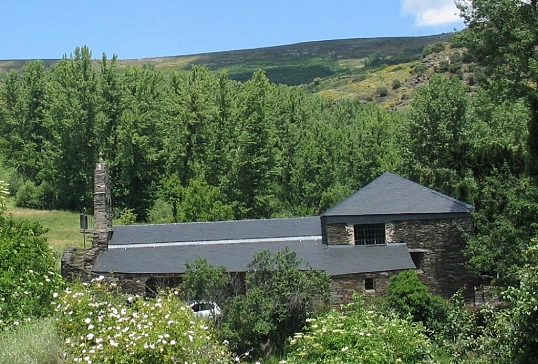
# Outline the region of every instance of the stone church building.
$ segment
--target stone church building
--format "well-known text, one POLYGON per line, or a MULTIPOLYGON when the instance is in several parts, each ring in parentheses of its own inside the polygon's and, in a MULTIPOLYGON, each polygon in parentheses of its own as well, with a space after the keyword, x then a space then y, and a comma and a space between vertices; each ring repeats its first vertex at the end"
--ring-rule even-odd
POLYGON ((96 166, 94 186, 94 226, 89 229, 93 234, 92 248, 84 251, 74 248, 67 248, 62 259, 62 271, 64 275, 102 275, 117 278, 126 291, 143 295, 163 285, 175 286, 181 281, 181 275, 186 271, 185 262, 193 262, 198 258, 204 258, 213 265, 224 266, 229 273, 242 273, 257 252, 266 250, 277 252, 285 247, 294 252, 313 269, 323 270, 331 275, 331 304, 347 303, 355 291, 374 296, 382 295, 385 291, 390 277, 404 270, 416 269, 421 279, 432 292, 448 298, 462 288, 467 299, 472 299, 476 278, 466 267, 464 233, 472 230, 471 214, 475 207, 394 174, 386 172, 343 201, 319 216, 313 217, 117 226, 112 226, 112 212, 107 167, 101 158, 96 166))

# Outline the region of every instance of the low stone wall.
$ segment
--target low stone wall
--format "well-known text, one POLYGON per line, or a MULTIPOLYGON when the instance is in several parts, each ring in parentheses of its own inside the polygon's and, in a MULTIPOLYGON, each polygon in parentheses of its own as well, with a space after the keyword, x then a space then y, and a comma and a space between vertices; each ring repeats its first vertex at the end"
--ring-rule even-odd
POLYGON ((91 268, 97 253, 97 248, 83 249, 75 247, 68 247, 63 252, 61 260, 61 274, 67 281, 80 280, 87 282, 94 278, 91 272, 91 268))

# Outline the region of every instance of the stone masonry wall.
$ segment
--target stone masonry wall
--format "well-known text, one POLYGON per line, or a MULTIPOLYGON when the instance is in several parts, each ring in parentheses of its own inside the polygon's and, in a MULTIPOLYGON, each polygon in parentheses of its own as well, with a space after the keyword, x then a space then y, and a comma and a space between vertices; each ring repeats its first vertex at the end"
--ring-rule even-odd
POLYGON ((436 293, 448 298, 460 289, 464 290, 465 297, 470 300, 474 297, 474 286, 477 282, 476 278, 466 267, 467 260, 463 254, 466 243, 462 231, 470 232, 472 228, 472 219, 468 218, 419 220, 407 221, 398 221, 391 224, 391 234, 395 242, 404 241, 411 251, 416 250, 423 252, 423 258, 421 266, 418 272, 420 278, 428 287, 432 293, 436 293))
POLYGON ((333 276, 330 284, 331 300, 331 307, 339 307, 341 304, 345 304, 351 302, 354 292, 362 293, 366 301, 370 298, 381 296, 385 294, 390 278, 390 277, 402 271, 392 271, 388 272, 366 273, 345 274, 345 275, 333 276), (365 290, 365 278, 373 278, 374 282, 374 290, 365 290))
MULTIPOLYGON (((387 243, 405 242, 411 251, 417 251, 423 255, 420 268, 417 272, 420 278, 428 287, 432 293, 439 294, 446 298, 450 297, 460 289, 464 289, 464 295, 468 300, 472 300, 474 295, 474 286, 477 282, 476 278, 466 267, 466 259, 463 254, 466 242, 461 231, 471 232, 472 228, 472 221, 470 217, 454 219, 433 219, 402 221, 395 221, 385 224, 387 243)), ((326 227, 328 245, 349 244, 354 244, 353 225, 342 224, 330 224, 326 227)))
POLYGON ((339 224, 328 224, 326 227, 326 232, 328 245, 354 245, 354 233, 353 226, 345 223, 341 223, 339 224))

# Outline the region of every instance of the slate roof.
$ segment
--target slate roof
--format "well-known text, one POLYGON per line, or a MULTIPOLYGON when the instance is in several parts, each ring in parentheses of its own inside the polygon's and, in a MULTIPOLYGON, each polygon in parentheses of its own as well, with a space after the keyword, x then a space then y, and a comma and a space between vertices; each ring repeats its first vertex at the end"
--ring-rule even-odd
POLYGON ((236 240, 275 239, 322 235, 320 217, 307 217, 301 218, 246 220, 207 222, 163 224, 116 226, 108 247, 127 244, 147 244, 179 242, 230 241, 236 240))
POLYGON ((335 222, 339 219, 348 223, 355 218, 355 224, 379 215, 384 219, 437 216, 469 213, 475 207, 388 172, 382 175, 348 198, 318 217, 282 219, 247 220, 172 224, 119 226, 115 228, 108 250, 98 254, 92 269, 95 273, 154 274, 176 274, 185 272, 185 262, 194 262, 198 257, 207 259, 211 264, 225 266, 229 272, 243 272, 258 251, 268 250, 276 253, 286 247, 293 251, 313 268, 324 270, 332 275, 389 271, 415 268, 406 245, 402 243, 368 246, 334 245, 329 246, 323 243, 322 219, 330 218, 335 222))
POLYGON ((192 244, 186 243, 174 246, 163 244, 157 244, 153 247, 114 248, 99 253, 92 270, 94 273, 149 274, 185 273, 186 268, 184 262, 193 262, 199 257, 207 259, 210 264, 225 266, 229 272, 241 272, 246 270, 246 266, 251 262, 257 252, 264 250, 268 250, 275 253, 287 246, 314 269, 323 270, 332 275, 338 275, 409 269, 415 268, 405 243, 397 243, 385 245, 363 246, 344 245, 340 246, 327 246, 319 240, 299 240, 297 241, 256 243, 252 242, 229 244, 192 244))
POLYGON ((385 173, 337 205, 323 213, 322 217, 345 216, 365 216, 388 215, 421 215, 444 214, 466 214, 474 210, 474 206, 468 204, 421 185, 389 172, 385 173))

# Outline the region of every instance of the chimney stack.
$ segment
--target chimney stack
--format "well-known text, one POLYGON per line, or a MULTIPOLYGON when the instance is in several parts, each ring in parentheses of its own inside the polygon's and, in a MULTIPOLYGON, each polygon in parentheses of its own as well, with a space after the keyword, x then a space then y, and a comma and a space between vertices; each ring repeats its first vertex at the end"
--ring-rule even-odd
POLYGON ((112 219, 112 205, 108 170, 102 156, 102 152, 99 155, 99 160, 96 166, 94 174, 94 232, 92 246, 97 248, 99 250, 107 250, 108 246, 108 242, 113 232, 112 219))

